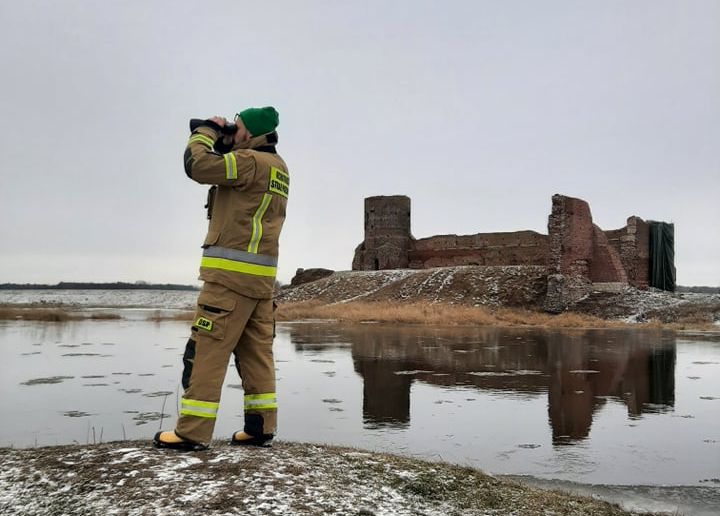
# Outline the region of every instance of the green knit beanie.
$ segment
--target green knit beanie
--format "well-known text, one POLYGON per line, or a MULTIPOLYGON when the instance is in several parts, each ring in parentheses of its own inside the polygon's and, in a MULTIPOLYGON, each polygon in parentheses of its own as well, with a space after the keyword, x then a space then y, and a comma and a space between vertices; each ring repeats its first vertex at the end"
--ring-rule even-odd
POLYGON ((257 136, 272 132, 279 125, 279 115, 274 107, 269 106, 260 108, 249 108, 242 111, 237 114, 241 119, 246 128, 252 136, 257 136))

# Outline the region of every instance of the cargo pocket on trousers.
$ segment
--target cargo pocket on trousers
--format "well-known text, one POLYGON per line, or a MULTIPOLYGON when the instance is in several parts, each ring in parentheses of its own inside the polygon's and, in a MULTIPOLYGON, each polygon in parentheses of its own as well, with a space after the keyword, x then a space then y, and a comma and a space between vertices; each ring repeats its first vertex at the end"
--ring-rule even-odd
POLYGON ((204 291, 199 295, 196 316, 192 329, 198 337, 204 334, 221 341, 225 335, 228 314, 235 308, 235 302, 234 300, 219 296, 211 292, 204 291))

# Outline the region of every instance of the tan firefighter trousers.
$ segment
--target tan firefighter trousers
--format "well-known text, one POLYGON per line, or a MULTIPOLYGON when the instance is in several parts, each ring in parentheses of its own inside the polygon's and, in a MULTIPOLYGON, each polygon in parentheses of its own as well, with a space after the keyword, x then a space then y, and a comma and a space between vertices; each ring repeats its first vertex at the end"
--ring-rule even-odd
POLYGON ((199 297, 191 334, 183 357, 184 369, 182 379, 184 391, 181 401, 180 415, 174 432, 181 438, 203 444, 209 443, 213 433, 223 384, 231 353, 235 354, 235 364, 242 381, 244 400, 245 432, 254 436, 275 433, 277 418, 277 403, 275 389, 275 373, 272 346, 274 321, 272 300, 247 298, 219 284, 205 282, 199 297))

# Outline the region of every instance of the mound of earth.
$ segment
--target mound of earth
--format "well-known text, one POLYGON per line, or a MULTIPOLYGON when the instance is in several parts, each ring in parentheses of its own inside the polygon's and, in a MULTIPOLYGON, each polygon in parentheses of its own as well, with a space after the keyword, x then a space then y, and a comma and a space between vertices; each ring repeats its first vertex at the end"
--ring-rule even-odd
POLYGON ((408 269, 373 271, 339 271, 321 279, 282 289, 277 296, 277 302, 319 301, 325 303, 356 301, 386 301, 441 302, 454 304, 529 307, 540 308, 546 294, 547 268, 538 266, 505 266, 499 267, 467 266, 427 269, 408 269))
MULTIPOLYGON (((498 307, 502 306, 541 310, 547 291, 547 268, 538 266, 458 266, 427 269, 407 269, 372 271, 342 271, 334 272, 323 270, 318 280, 306 275, 303 282, 281 289, 276 299, 280 303, 289 303, 313 301, 328 304, 356 301, 403 301, 498 307)), ((651 288, 643 290, 628 286, 615 292, 599 291, 591 293, 572 307, 570 311, 610 319, 622 319, 628 322, 641 322, 656 320, 665 323, 720 324, 720 293, 666 292, 651 288)))
POLYGON ((239 448, 220 443, 205 452, 184 453, 152 449, 147 442, 123 442, 88 446, 66 446, 20 450, 3 448, 0 460, 0 513, 4 515, 43 516, 50 515, 178 515, 307 515, 334 514, 363 516, 439 516, 528 515, 537 514, 615 516, 631 514, 607 502, 539 489, 489 476, 469 468, 342 448, 301 444, 279 443, 270 449, 239 448))
POLYGON ((607 319, 615 318, 624 319, 628 322, 644 322, 655 320, 665 323, 679 323, 720 324, 720 295, 682 292, 673 293, 654 289, 641 290, 631 287, 626 287, 619 292, 594 292, 574 306, 571 310, 607 319))

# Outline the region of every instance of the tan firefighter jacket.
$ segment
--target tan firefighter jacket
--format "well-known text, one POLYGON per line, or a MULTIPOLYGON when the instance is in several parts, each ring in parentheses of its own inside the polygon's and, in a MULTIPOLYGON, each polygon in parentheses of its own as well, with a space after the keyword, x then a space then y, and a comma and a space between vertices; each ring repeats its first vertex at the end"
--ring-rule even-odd
POLYGON ((214 151, 213 147, 219 135, 212 127, 202 126, 193 131, 185 152, 185 171, 190 178, 201 184, 218 185, 210 193, 208 200, 209 229, 204 243, 200 271, 200 279, 221 284, 245 296, 261 299, 272 298, 278 255, 278 241, 284 220, 289 192, 289 174, 285 162, 275 152, 276 133, 257 136, 223 154, 214 151))

